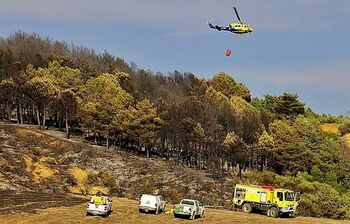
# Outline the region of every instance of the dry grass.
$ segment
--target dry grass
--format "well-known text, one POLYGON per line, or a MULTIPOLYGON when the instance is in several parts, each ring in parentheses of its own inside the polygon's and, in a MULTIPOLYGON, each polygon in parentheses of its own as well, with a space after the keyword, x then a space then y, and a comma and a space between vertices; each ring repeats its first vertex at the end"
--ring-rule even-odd
POLYGON ((85 186, 86 186, 88 173, 80 168, 78 167, 72 167, 68 169, 68 172, 69 174, 74 180, 75 185, 73 186, 69 186, 68 189, 71 193, 75 193, 79 194, 80 193, 85 193, 82 191, 86 191, 85 186))
POLYGON ((345 135, 344 134, 343 140, 345 145, 349 150, 350 148, 350 133, 345 135))
POLYGON ((344 135, 342 139, 344 147, 345 147, 345 153, 348 155, 350 155, 350 133, 349 133, 345 135, 344 135))
POLYGON ((339 125, 335 123, 327 123, 320 125, 321 130, 326 133, 331 134, 340 134, 339 125))
POLYGON ((70 150, 74 150, 75 148, 74 144, 71 143, 67 141, 63 141, 63 140, 40 132, 36 130, 32 130, 22 127, 16 127, 14 131, 16 136, 22 141, 34 144, 39 143, 44 148, 48 148, 56 150, 58 154, 59 153, 70 150))
MULTIPOLYGON (((114 198, 113 205, 113 212, 108 218, 104 218, 96 216, 86 216, 85 213, 86 204, 70 207, 62 207, 39 210, 36 214, 28 214, 26 213, 11 215, 0 216, 0 222, 3 223, 58 223, 62 224, 67 223, 134 223, 142 224, 155 223, 207 223, 220 224, 233 223, 266 224, 264 223, 275 224, 283 223, 290 224, 333 224, 350 223, 347 221, 340 221, 325 219, 301 217, 291 218, 270 218, 264 215, 254 214, 245 214, 240 212, 236 212, 224 210, 212 209, 207 209, 206 212, 205 217, 201 219, 199 218, 193 221, 182 219, 175 219, 172 214, 162 214, 158 215, 150 214, 138 213, 137 205, 137 201, 121 198, 114 198)), ((168 209, 169 210, 170 206, 169 204, 168 209)))
POLYGON ((35 162, 30 156, 24 154, 23 159, 26 165, 26 171, 32 175, 32 178, 35 183, 40 183, 43 179, 52 177, 55 173, 59 173, 58 172, 57 170, 54 170, 49 167, 45 165, 40 161, 35 162))
POLYGON ((73 186, 69 186, 68 189, 71 193, 82 194, 80 193, 86 194, 84 193, 92 194, 96 194, 97 192, 101 192, 105 194, 109 194, 109 189, 108 187, 98 186, 92 186, 94 185, 88 183, 88 179, 89 173, 82 169, 78 167, 72 167, 68 169, 69 176, 70 174, 76 184, 73 186))

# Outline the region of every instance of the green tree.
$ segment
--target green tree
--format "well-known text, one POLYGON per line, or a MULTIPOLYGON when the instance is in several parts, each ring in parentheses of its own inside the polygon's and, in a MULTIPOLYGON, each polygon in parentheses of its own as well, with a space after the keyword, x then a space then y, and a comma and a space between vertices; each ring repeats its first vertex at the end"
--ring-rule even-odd
POLYGON ((269 162, 274 159, 273 158, 272 155, 272 151, 274 147, 274 140, 266 131, 262 131, 264 132, 259 136, 257 145, 258 153, 258 158, 260 158, 260 171, 263 171, 264 167, 268 167, 268 162, 269 162))
POLYGON ((157 114, 156 108, 152 104, 147 98, 143 100, 138 102, 134 108, 129 108, 129 114, 128 119, 124 124, 127 128, 130 137, 136 140, 140 145, 140 146, 146 148, 147 158, 148 160, 150 155, 150 150, 156 143, 157 137, 157 132, 161 126, 161 120, 157 114))
POLYGON ((115 118, 120 115, 124 116, 133 100, 132 96, 122 89, 116 77, 110 74, 102 74, 95 78, 91 79, 87 82, 82 94, 84 97, 82 100, 81 111, 81 115, 84 127, 96 134, 101 133, 106 137, 107 143, 107 149, 109 146, 109 140, 116 127, 120 125, 123 121, 117 123, 115 118))
POLYGON ((37 117, 38 125, 45 129, 46 116, 50 107, 54 106, 58 99, 59 89, 55 78, 53 73, 49 69, 43 68, 34 69, 33 66, 29 65, 26 70, 26 74, 31 78, 28 82, 28 89, 30 89, 31 98, 36 106, 37 110, 37 117), (39 121, 42 116, 42 122, 39 121))
POLYGON ((284 93, 284 94, 278 97, 276 101, 275 110, 278 113, 283 115, 292 116, 296 116, 299 114, 304 114, 305 110, 303 102, 302 104, 298 99, 298 97, 296 94, 284 93))
POLYGON ((246 100, 246 101, 250 101, 251 99, 250 91, 248 89, 245 85, 238 83, 236 83, 234 79, 230 76, 222 72, 217 74, 216 74, 210 82, 210 86, 214 88, 215 90, 220 92, 229 98, 234 95, 239 96, 246 100))

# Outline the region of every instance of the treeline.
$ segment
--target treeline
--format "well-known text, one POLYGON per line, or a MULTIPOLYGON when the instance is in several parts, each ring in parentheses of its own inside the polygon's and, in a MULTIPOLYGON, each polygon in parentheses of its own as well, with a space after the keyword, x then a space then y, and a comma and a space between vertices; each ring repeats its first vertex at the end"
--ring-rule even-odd
MULTIPOLYGON (((135 64, 128 64, 122 58, 114 57, 107 52, 97 53, 88 48, 72 46, 60 41, 55 41, 32 34, 18 32, 5 39, 0 39, 0 117, 4 120, 26 124, 36 124, 43 128, 56 127, 66 131, 67 139, 72 131, 82 131, 96 144, 106 144, 107 147, 118 146, 128 150, 143 152, 148 156, 156 155, 196 169, 204 169, 219 177, 232 172, 242 175, 242 170, 271 170, 279 174, 295 175, 300 171, 309 172, 315 166, 325 173, 330 171, 336 175, 337 181, 348 188, 349 170, 347 151, 340 141, 341 135, 331 135, 320 131, 320 123, 325 121, 325 116, 319 116, 301 102, 295 94, 285 93, 279 96, 266 95, 263 99, 252 98, 249 90, 244 84, 236 82, 229 74, 219 73, 209 80, 201 79, 190 73, 173 72, 166 74, 153 72, 138 68, 135 64)), ((347 133, 350 126, 347 118, 335 118, 342 126, 343 134, 347 133)))

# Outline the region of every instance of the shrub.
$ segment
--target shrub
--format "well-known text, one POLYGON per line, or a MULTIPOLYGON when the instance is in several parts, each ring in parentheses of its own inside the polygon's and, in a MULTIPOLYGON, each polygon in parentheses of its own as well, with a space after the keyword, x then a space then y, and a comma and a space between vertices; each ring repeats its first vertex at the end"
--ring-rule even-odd
POLYGON ((265 185, 269 185, 273 184, 276 176, 276 173, 270 171, 266 171, 260 172, 253 171, 253 172, 247 174, 246 177, 247 179, 248 177, 248 182, 251 182, 252 180, 252 184, 265 185))
POLYGON ((4 159, 1 159, 0 162, 0 170, 7 172, 10 172, 11 171, 11 167, 8 161, 4 159))
POLYGON ((77 185, 77 181, 73 175, 69 172, 64 173, 66 174, 65 177, 67 184, 72 185, 70 186, 75 186, 77 185))
POLYGON ((116 181, 114 176, 110 174, 105 172, 100 172, 98 176, 103 186, 110 187, 115 187, 116 185, 116 181))
POLYGON ((342 135, 346 135, 344 134, 350 133, 350 119, 344 119, 339 125, 339 129, 342 135))
POLYGON ((41 161, 50 165, 56 165, 57 163, 56 159, 52 157, 48 156, 47 157, 43 157, 40 159, 41 161))
POLYGON ((309 192, 302 195, 300 202, 299 209, 299 214, 307 216, 322 217, 338 219, 346 218, 347 212, 344 213, 344 208, 341 197, 335 189, 330 186, 326 184, 322 184, 318 182, 313 182, 315 189, 313 192, 309 192))
POLYGON ((324 176, 324 174, 317 166, 313 166, 311 170, 310 169, 310 174, 313 178, 314 180, 319 182, 323 182, 324 176))
POLYGON ((113 195, 116 195, 118 197, 125 197, 126 195, 126 181, 119 181, 116 185, 115 187, 111 187, 110 189, 110 193, 113 195))
POLYGON ((179 203, 179 199, 183 196, 182 195, 178 190, 178 189, 174 187, 170 187, 168 188, 162 189, 160 192, 160 194, 164 196, 167 201, 173 204, 178 203, 179 203))
POLYGON ((98 175, 93 173, 88 173, 87 178, 87 183, 90 185, 97 185, 98 183, 98 175))
POLYGON ((37 147, 33 147, 31 150, 34 156, 39 157, 42 153, 42 149, 40 147, 36 146, 37 147))
POLYGON ((337 185, 337 177, 335 173, 333 172, 327 172, 325 175, 325 182, 330 185, 334 187, 335 186, 337 185))

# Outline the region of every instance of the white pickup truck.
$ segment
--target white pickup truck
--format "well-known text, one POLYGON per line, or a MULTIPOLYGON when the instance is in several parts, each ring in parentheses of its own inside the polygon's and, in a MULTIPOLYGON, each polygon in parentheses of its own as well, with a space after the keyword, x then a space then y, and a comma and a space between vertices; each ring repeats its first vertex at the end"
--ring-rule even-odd
POLYGON ((175 204, 173 210, 174 217, 177 218, 182 216, 186 216, 190 218, 189 219, 193 220, 197 217, 201 217, 200 218, 204 217, 205 208, 204 207, 199 201, 195 200, 188 199, 184 199, 182 200, 181 200, 180 204, 175 204))
POLYGON ((108 198, 110 197, 102 196, 92 196, 87 206, 86 213, 88 215, 100 215, 104 217, 107 217, 112 211, 112 199, 108 198))

